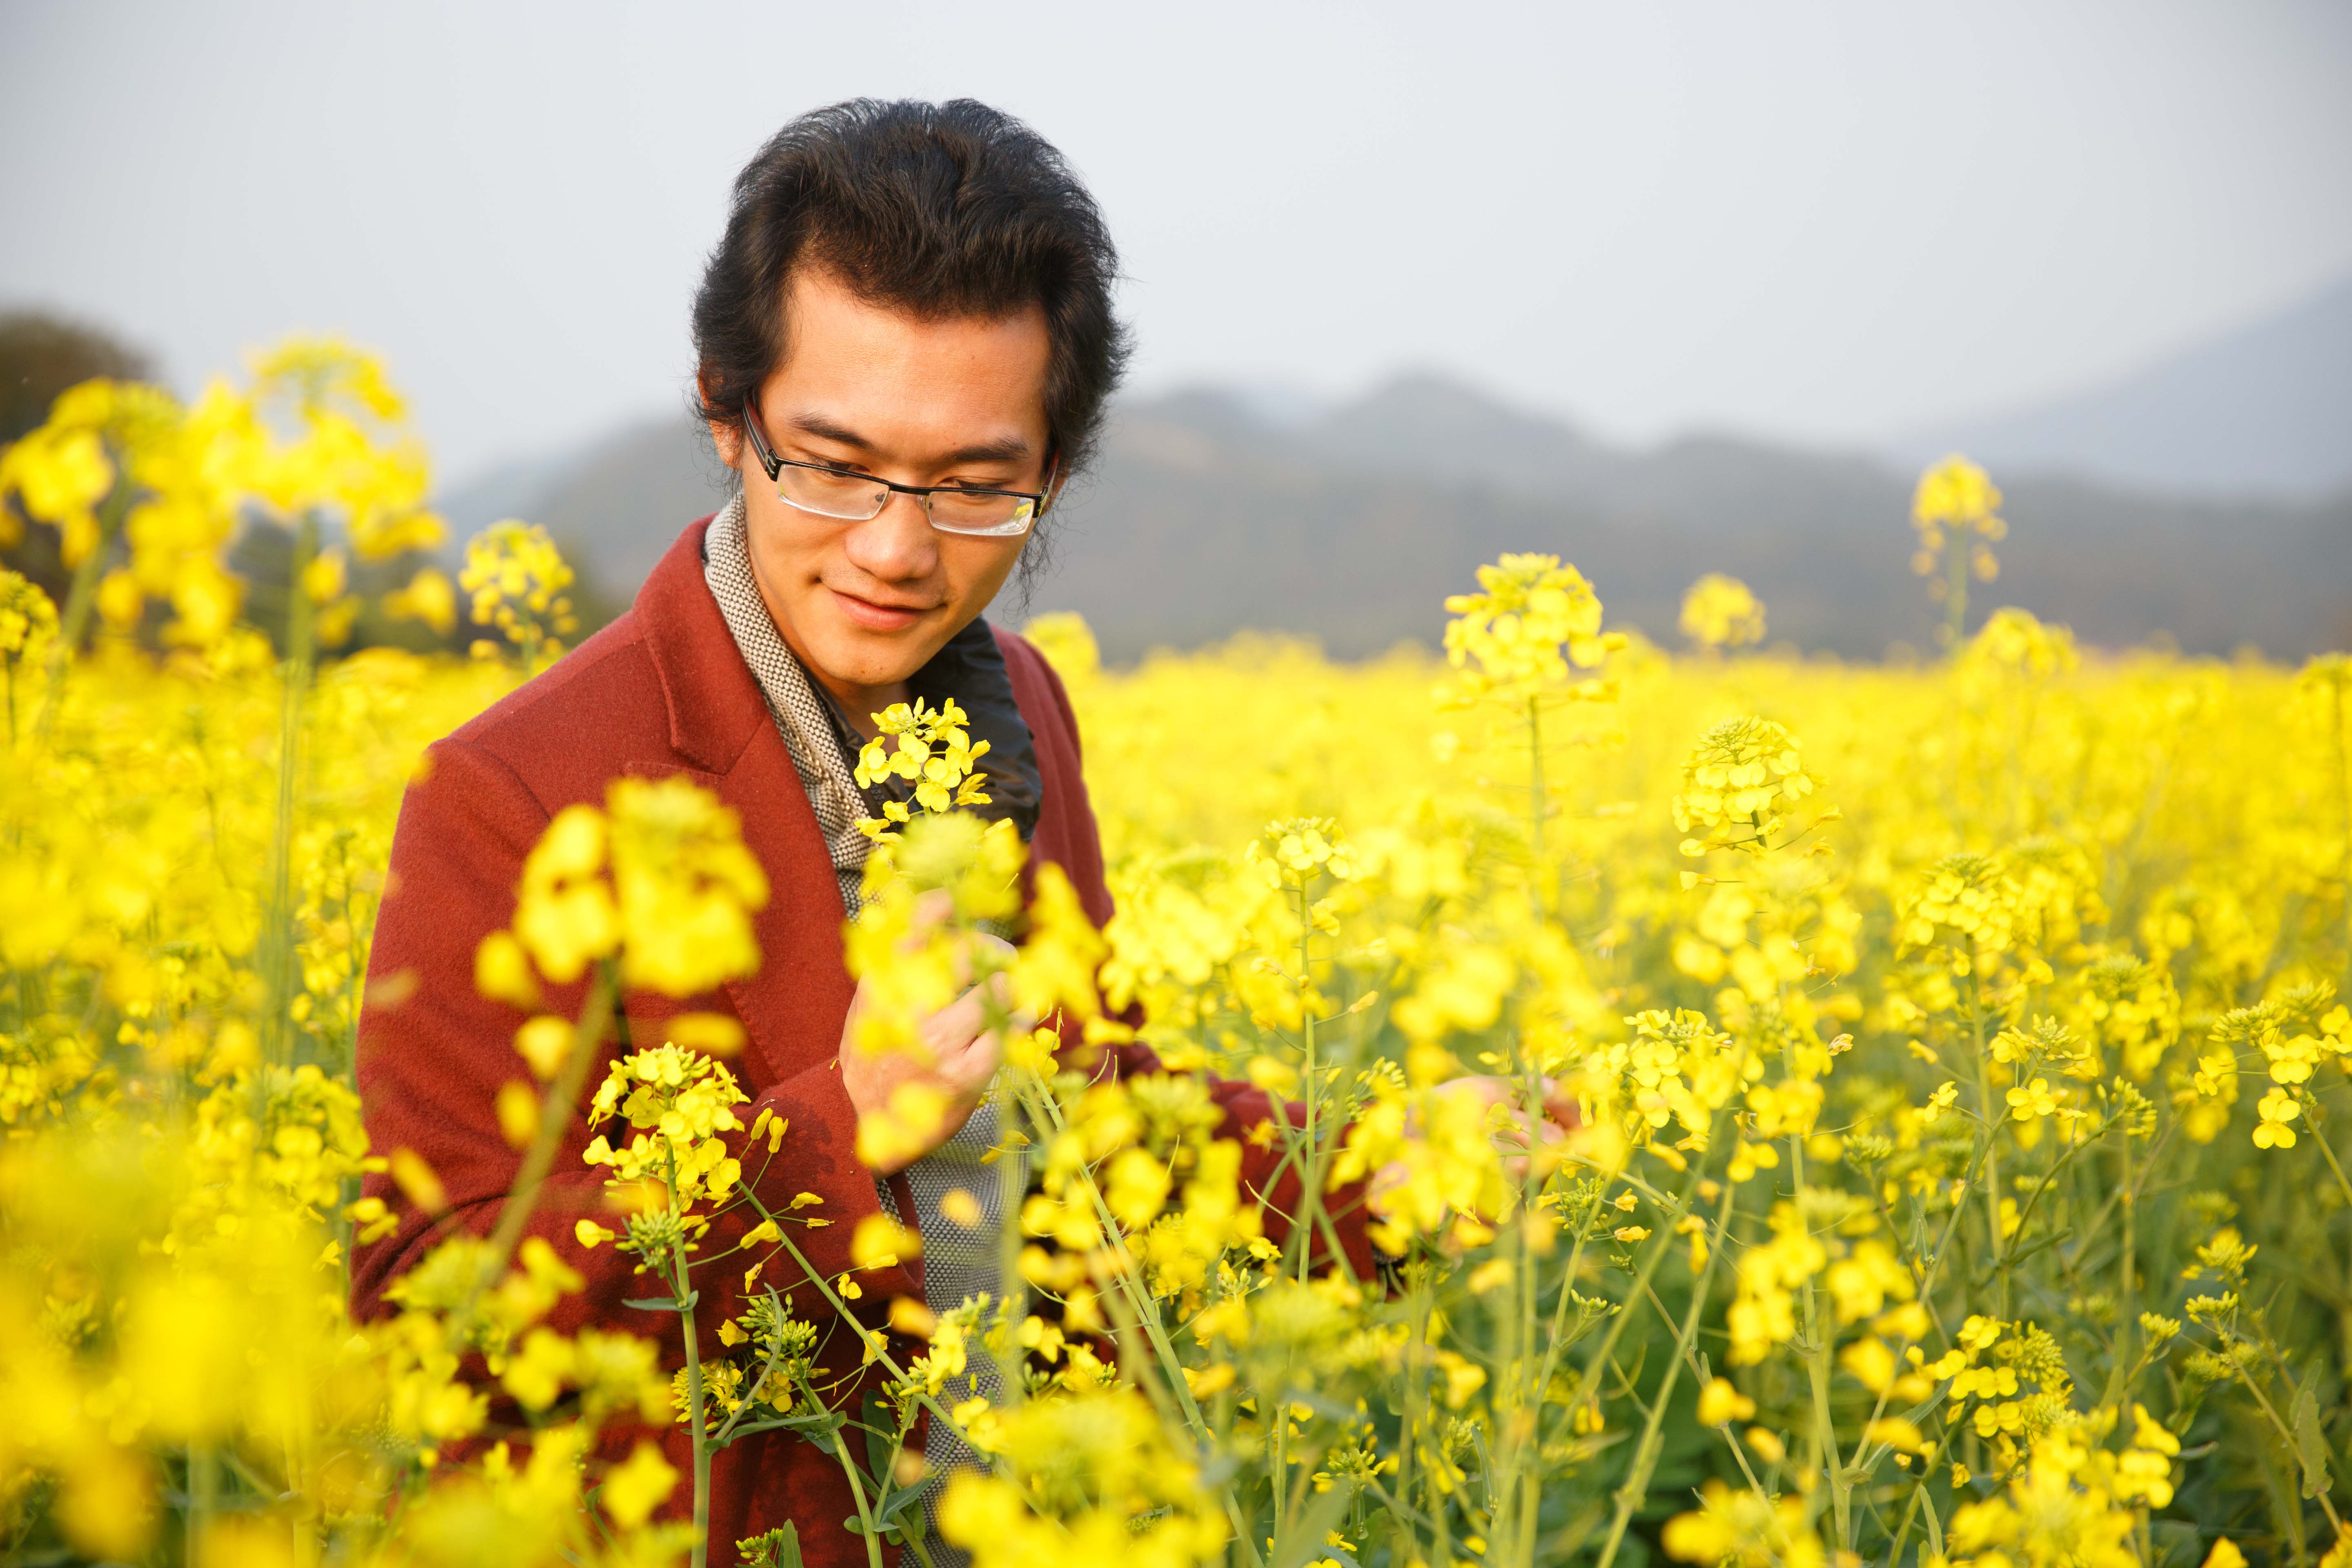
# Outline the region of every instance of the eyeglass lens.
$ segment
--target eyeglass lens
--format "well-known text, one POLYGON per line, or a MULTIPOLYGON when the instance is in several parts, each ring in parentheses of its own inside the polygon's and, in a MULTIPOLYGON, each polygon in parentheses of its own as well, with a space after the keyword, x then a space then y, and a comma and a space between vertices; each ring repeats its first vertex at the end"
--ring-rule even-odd
MULTIPOLYGON (((845 521, 865 521, 878 515, 893 492, 864 477, 835 471, 786 465, 780 469, 777 479, 780 499, 804 510, 845 521)), ((981 492, 964 493, 948 489, 934 491, 923 498, 931 523, 942 531, 970 533, 1018 532, 1028 527, 1033 503, 1024 497, 981 492)))

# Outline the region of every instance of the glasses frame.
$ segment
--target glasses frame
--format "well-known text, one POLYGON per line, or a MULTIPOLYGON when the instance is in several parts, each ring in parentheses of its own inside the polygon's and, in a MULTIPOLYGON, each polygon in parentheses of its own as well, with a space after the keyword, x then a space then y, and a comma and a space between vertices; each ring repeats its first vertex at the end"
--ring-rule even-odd
POLYGON ((1024 537, 1032 531, 1049 506, 1058 465, 1058 451, 1049 458, 1044 489, 1038 492, 963 485, 911 486, 835 465, 782 458, 772 451, 754 404, 747 401, 743 409, 744 427, 752 450, 772 482, 778 482, 783 468, 798 468, 881 487, 883 496, 873 510, 861 518, 820 511, 792 500, 779 489, 778 500, 805 513, 839 522, 870 521, 887 509, 891 493, 916 497, 929 525, 937 531, 961 537, 994 538, 1024 537), (1015 529, 1010 522, 979 530, 943 525, 931 510, 930 497, 940 493, 999 496, 1030 501, 1031 512, 1015 529))

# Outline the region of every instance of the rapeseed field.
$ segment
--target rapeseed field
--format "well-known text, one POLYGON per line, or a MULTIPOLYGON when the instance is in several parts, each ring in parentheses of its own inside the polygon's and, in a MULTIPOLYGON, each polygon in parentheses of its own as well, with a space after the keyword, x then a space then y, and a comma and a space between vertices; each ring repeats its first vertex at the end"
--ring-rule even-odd
MULTIPOLYGON (((89 384, 0 458, 1 529, 57 529, 75 578, 63 601, 0 575, 0 1562, 236 1565, 797 1563, 802 1539, 701 1540, 709 1456, 751 1431, 789 1430, 839 1459, 868 1561, 1167 1564, 1737 1563, 1746 1568, 2352 1565, 2342 1473, 2352 1436, 2352 658, 2282 667, 2089 650, 2016 609, 1969 615, 1997 581, 1999 492, 1965 462, 1938 465, 1889 543, 1917 550, 1926 661, 1851 667, 1765 650, 1768 608, 1729 578, 1696 582, 1674 652, 1614 629, 1597 585, 1552 554, 1507 555, 1446 601, 1444 647, 1349 665, 1272 636, 1106 670, 1075 616, 1031 625, 1076 705, 1118 913, 1097 932, 1049 867, 1020 909, 1021 844, 967 814, 974 751, 956 709, 891 711, 865 763, 920 784, 912 810, 880 820, 849 959, 877 998, 853 1047, 889 1048, 977 973, 1004 973, 1003 1152, 1005 1294, 941 1314, 859 1284, 920 1238, 869 1221, 845 1273, 813 1275, 798 1243, 823 1205, 759 1208, 746 1169, 791 1159, 789 1129, 741 1118, 730 1020, 698 1013, 615 1049, 612 1011, 633 990, 691 997, 761 962, 749 932, 768 889, 729 812, 686 783, 628 780, 550 825, 476 979, 515 1007, 518 1054, 499 1111, 525 1173, 494 1228, 444 1241, 370 1323, 345 1311, 350 1244, 444 1198, 412 1151, 367 1147, 352 1077, 371 928, 397 803, 425 746, 557 658, 573 631, 562 559, 522 522, 472 541, 458 582, 428 565, 364 605, 353 568, 436 544, 426 463, 378 365, 335 342, 298 342, 184 407, 152 387, 89 384), (678 1331, 660 1340, 545 1324, 580 1277, 523 1223, 562 1128, 580 1117, 614 1199, 572 1242, 632 1251, 678 1331), (1296 1107, 1264 1132, 1296 1194, 1269 1215, 1197 1074, 1247 1078, 1296 1107), (471 655, 342 649, 361 611, 478 632, 471 655), (227 564, 239 530, 283 530, 292 589, 270 602, 227 564), (919 1414, 953 1426, 991 1468, 932 1477, 911 1434, 919 1414), (1075 1058, 1140 1038, 1167 1071, 1099 1082, 1075 1058), (1369 1204, 1374 1269, 1331 1244, 1369 1204), (977 1350, 1018 1372, 995 1403, 974 1390, 977 1350), (578 1014, 542 1012, 543 987, 587 980, 578 1014), (885 1395, 856 1405, 842 1391, 879 1363, 885 1395)), ((915 1098, 859 1129, 870 1154, 938 1108, 915 1098)))

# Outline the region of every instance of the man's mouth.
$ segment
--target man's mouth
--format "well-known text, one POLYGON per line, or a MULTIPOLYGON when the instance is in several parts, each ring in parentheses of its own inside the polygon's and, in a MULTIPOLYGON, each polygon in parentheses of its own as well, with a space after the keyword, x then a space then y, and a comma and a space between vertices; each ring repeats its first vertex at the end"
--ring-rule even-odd
POLYGON ((828 586, 828 590, 843 615, 853 623, 866 630, 885 633, 903 630, 919 621, 931 606, 897 604, 875 600, 828 586))

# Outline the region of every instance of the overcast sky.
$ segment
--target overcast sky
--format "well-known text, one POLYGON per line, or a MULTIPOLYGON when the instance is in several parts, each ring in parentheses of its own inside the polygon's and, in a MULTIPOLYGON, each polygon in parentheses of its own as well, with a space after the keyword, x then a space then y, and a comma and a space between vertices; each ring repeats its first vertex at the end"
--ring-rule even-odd
POLYGON ((1854 444, 1944 415, 1995 410, 2080 387, 2288 303, 2352 269, 2352 7, 2335 0, 2006 0, 1492 5, 664 5, 0 3, 0 302, 56 304, 127 332, 185 386, 288 329, 336 330, 386 351, 447 474, 586 439, 617 420, 677 407, 688 370, 687 302, 738 167, 797 110, 852 94, 982 97, 1024 116, 1068 153, 1103 201, 1123 249, 1143 388, 1218 379, 1345 395, 1402 367, 1439 367, 1613 436, 1644 439, 1697 426, 1854 444))

